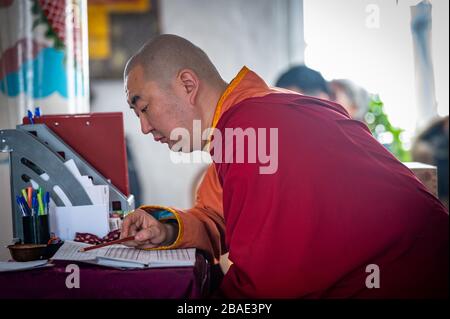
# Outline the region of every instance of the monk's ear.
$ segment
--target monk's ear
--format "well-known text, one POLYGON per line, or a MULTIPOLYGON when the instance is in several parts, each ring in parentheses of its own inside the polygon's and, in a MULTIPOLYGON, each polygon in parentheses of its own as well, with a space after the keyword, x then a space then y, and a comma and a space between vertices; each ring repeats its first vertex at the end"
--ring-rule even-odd
POLYGON ((195 102, 199 86, 199 79, 197 75, 192 70, 188 69, 184 69, 179 72, 179 80, 180 80, 183 87, 184 92, 189 98, 189 100, 191 104, 195 104, 195 102))

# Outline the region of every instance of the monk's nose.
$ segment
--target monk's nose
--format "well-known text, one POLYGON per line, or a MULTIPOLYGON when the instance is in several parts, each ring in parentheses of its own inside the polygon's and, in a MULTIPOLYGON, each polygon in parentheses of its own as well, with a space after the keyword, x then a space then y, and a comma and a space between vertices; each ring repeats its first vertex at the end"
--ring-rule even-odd
POLYGON ((145 117, 141 115, 140 118, 141 130, 143 134, 147 134, 151 132, 153 129, 151 125, 150 125, 148 121, 145 117))

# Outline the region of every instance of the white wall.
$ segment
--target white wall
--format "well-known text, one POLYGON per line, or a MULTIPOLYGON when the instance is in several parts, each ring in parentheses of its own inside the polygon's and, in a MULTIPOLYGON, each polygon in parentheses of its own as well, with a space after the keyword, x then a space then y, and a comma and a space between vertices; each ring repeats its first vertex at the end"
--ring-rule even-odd
POLYGON ((161 27, 163 32, 180 35, 188 39, 206 51, 226 81, 231 80, 243 65, 247 65, 270 83, 274 83, 282 71, 287 68, 290 63, 302 62, 304 49, 303 32, 303 11, 302 0, 179 0, 162 0, 160 4, 160 11, 161 27))

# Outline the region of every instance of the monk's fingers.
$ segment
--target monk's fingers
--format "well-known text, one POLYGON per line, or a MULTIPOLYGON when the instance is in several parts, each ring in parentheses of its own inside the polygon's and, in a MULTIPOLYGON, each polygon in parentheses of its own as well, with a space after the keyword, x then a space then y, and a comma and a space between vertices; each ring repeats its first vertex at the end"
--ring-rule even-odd
MULTIPOLYGON (((131 225, 129 229, 127 237, 128 236, 134 236, 138 231, 137 227, 135 225, 131 225)), ((134 247, 138 244, 133 241, 128 241, 121 243, 125 245, 125 246, 134 247)), ((122 238, 126 237, 121 234, 120 238, 121 237, 122 238)))
POLYGON ((121 229, 121 233, 120 238, 124 238, 132 235, 130 233, 132 225, 133 225, 134 229, 138 229, 144 222, 146 216, 149 216, 145 211, 141 209, 137 209, 132 213, 126 216, 123 221, 121 229))
POLYGON ((130 226, 129 230, 129 234, 127 235, 132 236, 133 236, 137 233, 139 229, 138 226, 137 226, 134 224, 130 226))
POLYGON ((135 242, 138 243, 138 246, 147 245, 151 244, 152 245, 158 245, 163 241, 161 229, 158 225, 152 225, 151 227, 143 229, 137 232, 135 236, 135 242))
POLYGON ((135 225, 135 217, 132 216, 135 214, 130 214, 124 218, 121 228, 120 234, 120 238, 124 238, 129 236, 131 226, 134 225, 135 225))
POLYGON ((128 247, 137 247, 139 244, 137 242, 133 241, 126 241, 128 242, 123 242, 122 244, 128 247))
POLYGON ((147 213, 145 217, 143 218, 142 222, 141 229, 144 229, 156 226, 159 226, 157 225, 161 223, 151 215, 147 213))
POLYGON ((142 230, 135 232, 135 239, 133 240, 128 241, 121 243, 124 245, 130 247, 136 247, 148 244, 150 244, 150 240, 152 237, 152 232, 146 229, 142 230))

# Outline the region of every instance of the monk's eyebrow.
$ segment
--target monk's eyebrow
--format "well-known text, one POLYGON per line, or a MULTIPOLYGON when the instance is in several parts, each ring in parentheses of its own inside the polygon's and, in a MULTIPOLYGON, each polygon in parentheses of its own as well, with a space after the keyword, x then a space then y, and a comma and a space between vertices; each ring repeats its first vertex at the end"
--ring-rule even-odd
POLYGON ((136 102, 140 99, 140 96, 136 95, 134 95, 131 99, 130 104, 131 104, 130 108, 132 108, 136 106, 136 102))

